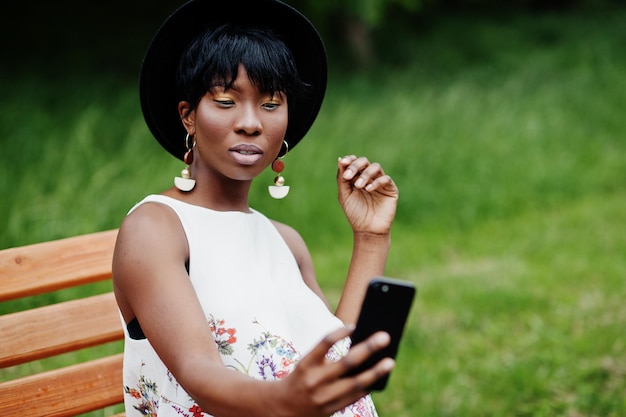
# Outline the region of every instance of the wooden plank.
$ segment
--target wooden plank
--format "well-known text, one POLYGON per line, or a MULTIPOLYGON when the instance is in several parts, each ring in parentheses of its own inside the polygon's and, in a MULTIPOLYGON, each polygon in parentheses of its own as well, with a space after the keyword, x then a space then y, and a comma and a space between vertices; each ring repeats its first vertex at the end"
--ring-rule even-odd
POLYGON ((11 366, 63 353, 122 339, 123 335, 122 325, 113 292, 60 303, 25 311, 0 316, 0 334, 2 338, 0 345, 0 367, 11 366))
POLYGON ((52 417, 68 417, 122 403, 123 399, 122 364, 122 354, 104 358, 53 371, 38 374, 16 380, 0 383, 0 416, 7 417, 41 416, 52 417))
POLYGON ((117 229, 20 247, 7 249, 0 251, 0 301, 9 300, 48 292, 93 282, 110 278, 113 252, 117 233, 117 229))

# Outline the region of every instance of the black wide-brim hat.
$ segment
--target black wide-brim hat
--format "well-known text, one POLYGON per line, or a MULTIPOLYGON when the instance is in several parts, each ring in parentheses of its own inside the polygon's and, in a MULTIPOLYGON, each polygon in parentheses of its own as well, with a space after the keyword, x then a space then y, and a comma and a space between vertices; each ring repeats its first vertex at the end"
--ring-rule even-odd
POLYGON ((178 8, 165 20, 149 45, 142 64, 140 75, 140 101, 145 120, 151 132, 163 147, 178 159, 182 159, 186 150, 184 137, 186 133, 179 115, 176 88, 176 75, 180 57, 191 41, 210 25, 216 26, 228 22, 247 24, 271 29, 286 43, 294 58, 300 79, 310 86, 308 94, 298 104, 297 110, 289 112, 289 119, 285 139, 288 143, 289 150, 293 149, 308 131, 317 116, 325 94, 327 79, 327 64, 325 47, 317 30, 307 18, 294 8, 276 0, 191 0, 178 8))

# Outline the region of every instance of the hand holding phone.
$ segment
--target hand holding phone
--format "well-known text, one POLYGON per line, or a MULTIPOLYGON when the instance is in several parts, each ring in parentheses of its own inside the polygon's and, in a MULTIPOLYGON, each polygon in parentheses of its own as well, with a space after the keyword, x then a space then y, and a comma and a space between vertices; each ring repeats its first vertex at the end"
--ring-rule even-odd
MULTIPOLYGON (((377 331, 385 331, 391 336, 390 344, 385 348, 375 353, 358 367, 349 371, 347 375, 355 375, 370 368, 384 358, 389 357, 395 359, 403 332, 416 291, 415 286, 409 282, 385 277, 378 277, 370 281, 355 329, 351 337, 353 346, 363 341, 377 331)), ((385 388, 389 377, 389 373, 376 381, 369 389, 379 391, 385 388)))

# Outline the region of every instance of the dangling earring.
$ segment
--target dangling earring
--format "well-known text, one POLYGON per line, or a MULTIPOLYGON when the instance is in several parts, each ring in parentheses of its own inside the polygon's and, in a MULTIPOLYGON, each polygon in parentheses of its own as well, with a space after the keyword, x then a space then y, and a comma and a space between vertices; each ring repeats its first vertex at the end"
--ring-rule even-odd
POLYGON ((289 150, 287 141, 283 141, 283 146, 280 153, 271 165, 272 169, 277 175, 274 180, 274 185, 270 185, 268 188, 271 196, 276 199, 281 199, 285 197, 289 192, 290 187, 285 185, 285 180, 281 173, 284 169, 285 164, 282 160, 289 150))
POLYGON ((184 192, 191 191, 195 186, 196 181, 192 178, 189 170, 189 166, 193 161, 193 149, 195 146, 195 138, 187 134, 185 138, 185 144, 186 150, 183 160, 185 164, 185 168, 181 172, 181 177, 175 177, 174 180, 175 187, 184 192))

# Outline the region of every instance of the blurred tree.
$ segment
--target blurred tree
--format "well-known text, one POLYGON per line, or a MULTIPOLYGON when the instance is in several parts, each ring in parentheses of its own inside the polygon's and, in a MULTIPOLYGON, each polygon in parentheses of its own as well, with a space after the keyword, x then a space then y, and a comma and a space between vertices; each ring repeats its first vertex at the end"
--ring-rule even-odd
POLYGON ((403 10, 414 14, 426 4, 437 0, 346 0, 342 1, 332 0, 287 0, 285 1, 300 10, 312 20, 320 29, 333 37, 339 37, 346 42, 357 63, 366 66, 374 62, 374 52, 372 34, 373 30, 382 25, 390 9, 394 8, 403 10))
MULTIPOLYGON (((113 71, 135 77, 145 49, 156 29, 167 15, 187 0, 109 0, 105 2, 87 2, 80 0, 31 0, 27 2, 14 1, 0 13, 0 74, 20 74, 25 70, 46 72, 49 76, 53 73, 63 76, 71 73, 97 73, 113 71)), ((375 44, 382 39, 400 39, 403 33, 411 32, 428 20, 444 17, 447 13, 468 12, 474 13, 559 11, 569 9, 623 7, 625 0, 480 0, 282 0, 301 10, 318 27, 332 52, 336 52, 346 63, 366 66, 376 61, 375 44)), ((385 50, 378 50, 381 54, 396 46, 383 41, 385 50)))
POLYGON ((624 7, 624 0, 509 0, 505 2, 498 0, 283 0, 301 11, 312 20, 332 48, 337 49, 347 48, 349 54, 341 53, 342 60, 348 58, 364 67, 375 62, 375 36, 387 36, 387 32, 409 31, 414 30, 416 19, 423 19, 430 15, 442 17, 449 13, 467 12, 472 13, 491 13, 560 12, 573 9, 604 9, 608 7, 624 7))

